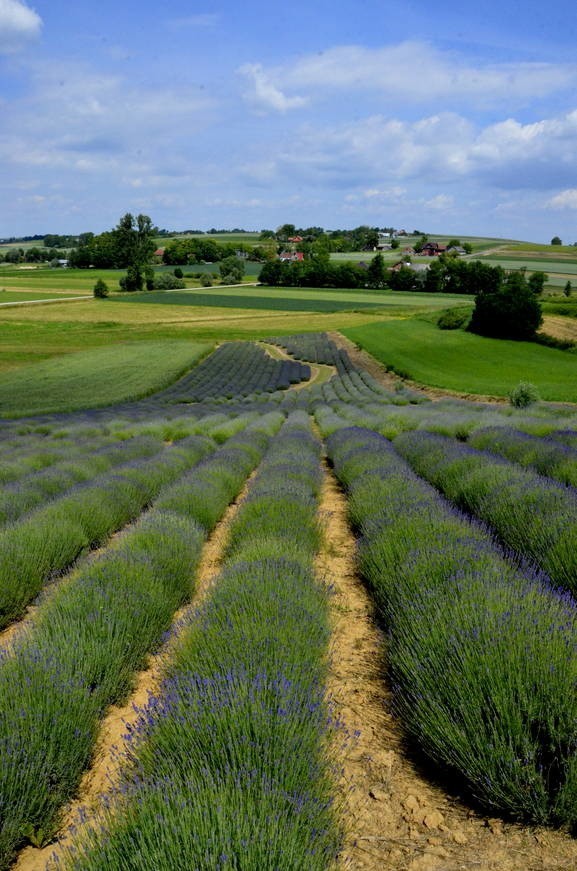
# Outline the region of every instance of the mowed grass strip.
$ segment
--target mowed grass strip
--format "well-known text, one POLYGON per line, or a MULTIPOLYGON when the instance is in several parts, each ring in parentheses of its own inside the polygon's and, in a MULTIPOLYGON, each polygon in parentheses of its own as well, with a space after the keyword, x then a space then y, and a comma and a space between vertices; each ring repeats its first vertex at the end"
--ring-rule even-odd
POLYGON ((67 354, 61 357, 0 375, 0 416, 12 417, 96 407, 143 397, 170 384, 190 368, 210 350, 210 345, 180 341, 167 341, 116 345, 103 349, 67 354))
POLYGON ((522 380, 536 385, 542 400, 577 402, 577 354, 544 347, 534 343, 485 338, 460 330, 440 330, 434 325, 418 318, 403 321, 374 323, 362 327, 342 330, 345 335, 393 371, 425 385, 471 394, 505 396, 522 380))

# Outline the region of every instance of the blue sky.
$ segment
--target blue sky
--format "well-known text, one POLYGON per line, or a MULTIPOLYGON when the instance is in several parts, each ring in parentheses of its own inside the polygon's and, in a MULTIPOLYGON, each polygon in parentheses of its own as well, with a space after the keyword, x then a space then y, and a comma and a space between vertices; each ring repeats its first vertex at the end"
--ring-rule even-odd
POLYGON ((203 3, 168 0, 162 6, 145 0, 71 4, 62 0, 0 0, 0 236, 54 232, 101 231, 114 226, 125 211, 148 213, 158 226, 170 229, 273 228, 285 222, 334 228, 365 224, 466 235, 501 236, 547 242, 556 234, 569 244, 577 240, 577 18, 573 4, 485 0, 485 4, 330 0, 276 4, 255 0, 203 3))

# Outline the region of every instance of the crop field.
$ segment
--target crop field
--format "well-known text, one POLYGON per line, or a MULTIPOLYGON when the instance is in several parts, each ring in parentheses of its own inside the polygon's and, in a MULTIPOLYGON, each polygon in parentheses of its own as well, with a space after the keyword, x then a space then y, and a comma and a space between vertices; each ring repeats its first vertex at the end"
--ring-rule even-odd
POLYGON ((0 359, 0 871, 215 871, 343 871, 357 869, 454 871, 470 867, 516 870, 577 868, 577 520, 577 355, 546 347, 481 339, 413 316, 463 301, 439 295, 384 293, 384 309, 373 293, 287 289, 216 289, 1 311, 0 334, 8 339, 0 359), (537 384, 543 400, 528 407, 441 395, 440 388, 499 397, 525 378, 537 384), (398 375, 439 388, 429 394, 398 375))
POLYGON ((461 330, 445 331, 437 329, 435 325, 425 320, 409 319, 397 323, 383 322, 344 330, 345 335, 365 349, 392 370, 412 380, 435 387, 461 392, 504 397, 521 381, 528 381, 537 385, 542 399, 572 402, 577 402, 577 355, 529 343, 482 338, 461 330))

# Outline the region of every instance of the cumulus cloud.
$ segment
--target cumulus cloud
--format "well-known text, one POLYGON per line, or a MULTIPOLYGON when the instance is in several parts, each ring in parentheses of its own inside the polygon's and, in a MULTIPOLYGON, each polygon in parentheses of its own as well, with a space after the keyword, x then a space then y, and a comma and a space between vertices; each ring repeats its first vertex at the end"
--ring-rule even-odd
POLYGON ((42 23, 40 16, 33 10, 19 0, 0 0, 0 53, 10 53, 18 51, 28 41, 35 38, 40 34, 42 23))
POLYGON ((355 45, 339 46, 301 58, 292 64, 265 71, 258 64, 261 75, 320 98, 348 92, 379 94, 384 100, 394 103, 429 103, 433 100, 452 100, 473 101, 478 107, 533 101, 573 87, 577 84, 577 64, 558 64, 538 62, 482 63, 472 64, 455 54, 441 51, 426 42, 406 41, 399 44, 373 48, 355 45))
POLYGON ((252 64, 248 63, 240 67, 238 72, 250 80, 250 91, 245 94, 245 98, 261 110, 272 110, 283 113, 289 110, 301 108, 306 105, 307 100, 299 96, 287 97, 264 70, 261 64, 256 63, 252 64))
POLYGON ((577 188, 570 188, 565 190, 564 190, 552 197, 546 204, 549 208, 556 209, 577 209, 577 188))

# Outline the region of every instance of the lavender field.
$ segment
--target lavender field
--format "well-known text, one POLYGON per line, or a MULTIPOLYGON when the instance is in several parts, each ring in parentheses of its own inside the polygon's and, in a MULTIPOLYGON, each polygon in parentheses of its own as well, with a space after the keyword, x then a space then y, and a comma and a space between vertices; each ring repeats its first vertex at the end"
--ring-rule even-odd
MULTIPOLYGON (((570 868, 577 866, 577 696, 577 406, 537 403, 526 409, 450 398, 433 399, 398 380, 374 377, 324 333, 224 343, 177 381, 145 399, 78 411, 1 421, 0 431, 0 868, 161 871, 173 869, 261 869, 409 868, 400 831, 390 831, 386 865, 362 856, 343 775, 366 727, 361 701, 355 715, 333 691, 338 642, 333 634, 339 569, 326 569, 336 545, 327 532, 329 484, 345 496, 348 541, 356 560, 355 584, 367 590, 380 638, 379 680, 388 688, 387 715, 400 735, 398 755, 419 760, 419 776, 458 803, 462 819, 485 815, 517 826, 515 838, 544 826, 570 864, 501 866, 570 868)), ((460 868, 448 827, 424 815, 413 841, 447 852, 439 868, 460 868)), ((376 806, 374 783, 359 784, 376 806)))

